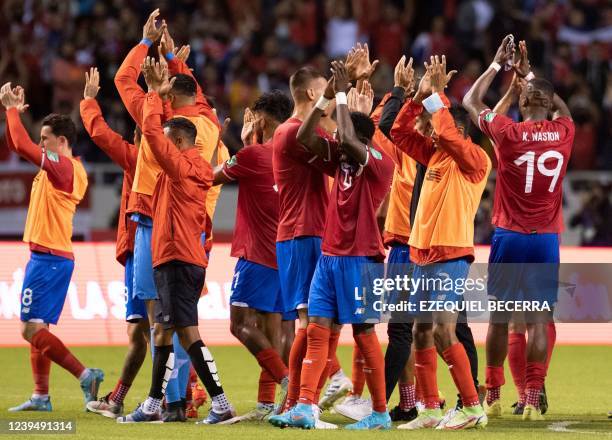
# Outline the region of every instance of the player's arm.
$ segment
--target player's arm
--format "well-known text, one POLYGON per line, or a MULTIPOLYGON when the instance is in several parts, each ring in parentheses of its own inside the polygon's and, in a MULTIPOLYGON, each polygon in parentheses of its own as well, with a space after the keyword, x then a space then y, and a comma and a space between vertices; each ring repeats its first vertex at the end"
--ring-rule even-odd
POLYGON ((349 76, 344 62, 340 61, 332 61, 333 83, 336 100, 337 136, 344 152, 360 165, 365 165, 368 160, 368 147, 358 137, 355 131, 350 115, 349 108, 347 104, 346 91, 349 86, 349 76))
POLYGON ((520 95, 522 86, 521 82, 523 81, 518 75, 514 74, 511 84, 506 92, 498 102, 494 108, 492 112, 503 115, 507 115, 510 108, 518 99, 520 95))
POLYGON ((96 98, 99 88, 99 73, 97 68, 91 68, 89 73, 86 73, 86 79, 84 93, 84 98, 80 103, 80 113, 83 124, 87 132, 95 144, 100 148, 118 165, 125 170, 130 170, 135 167, 137 158, 137 149, 122 138, 122 136, 112 130, 107 124, 103 117, 102 112, 96 98))
POLYGON ((554 120, 561 117, 567 117, 571 119, 571 114, 569 109, 566 103, 555 93, 553 97, 553 115, 552 119, 554 120))
POLYGON ((74 176, 72 163, 68 158, 49 151, 45 152, 41 147, 33 142, 22 123, 20 117, 20 113, 26 110, 28 106, 25 102, 25 94, 23 88, 19 87, 11 90, 11 83, 6 83, 0 90, 0 99, 6 110, 6 137, 9 148, 28 161, 46 171, 49 179, 56 189, 66 192, 71 193, 73 189, 73 182, 74 176))
POLYGON ((327 87, 323 95, 312 109, 298 129, 296 137, 297 141, 312 153, 326 160, 330 160, 330 152, 328 140, 318 135, 316 131, 319 124, 320 120, 329 104, 334 97, 333 84, 333 77, 329 79, 327 87))
POLYGON ((412 100, 403 106, 396 118, 390 133, 391 139, 397 148, 418 162, 426 166, 435 150, 432 139, 424 136, 414 129, 416 119, 424 109, 421 104, 412 100))
POLYGON ((137 83, 141 70, 141 65, 147 54, 149 47, 161 37, 165 24, 162 24, 158 29, 156 26, 156 19, 159 15, 159 9, 155 9, 150 15, 143 28, 143 38, 135 47, 131 49, 116 73, 114 80, 115 85, 124 105, 132 118, 139 126, 142 126, 143 110, 143 106, 145 98, 145 93, 137 83))
POLYGON ((478 124, 479 115, 489 107, 483 102, 484 97, 497 73, 501 68, 513 55, 513 36, 507 35, 503 40, 497 51, 493 62, 488 68, 476 81, 463 98, 463 106, 468 112, 473 123, 478 124))
POLYGON ((451 104, 443 92, 448 82, 445 56, 440 60, 436 55, 427 67, 428 73, 431 79, 431 87, 433 94, 423 101, 423 105, 432 116, 432 124, 439 147, 450 155, 464 173, 471 174, 486 170, 487 164, 485 154, 479 147, 468 140, 460 133, 455 124, 454 119, 449 111, 451 104))
POLYGON ((388 191, 386 195, 378 209, 376 213, 376 219, 380 234, 382 235, 384 231, 387 213, 388 211, 390 196, 390 191, 388 191))
POLYGON ((256 132, 256 119, 252 111, 247 107, 244 112, 243 119, 243 124, 241 134, 241 138, 244 147, 237 152, 238 153, 230 158, 227 149, 221 140, 231 120, 228 117, 224 122, 221 135, 217 147, 212 157, 217 161, 213 169, 213 186, 219 185, 253 175, 256 167, 251 166, 254 160, 250 153, 252 150, 249 146, 257 141, 258 137, 261 137, 261 133, 256 132))

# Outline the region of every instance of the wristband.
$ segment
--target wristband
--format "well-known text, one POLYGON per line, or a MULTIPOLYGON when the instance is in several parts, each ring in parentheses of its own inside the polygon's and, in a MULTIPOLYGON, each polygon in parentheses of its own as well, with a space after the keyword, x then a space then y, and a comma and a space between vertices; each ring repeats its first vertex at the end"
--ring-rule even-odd
POLYGON ((140 42, 141 44, 145 44, 146 46, 150 47, 153 43, 150 39, 146 38, 143 38, 140 42))
POLYGON ((494 63, 493 61, 489 67, 494 69, 497 73, 501 69, 501 65, 498 63, 494 61, 494 63))
POLYGON ((431 114, 432 114, 439 110, 445 106, 439 94, 438 93, 434 93, 422 102, 423 107, 431 114))
POLYGON ((534 73, 530 71, 524 78, 526 81, 530 81, 535 78, 535 77, 534 73))
POLYGON ((170 61, 175 58, 175 57, 174 53, 170 52, 166 54, 165 57, 167 61, 170 61))
POLYGON ((315 106, 318 109, 324 112, 329 105, 331 101, 330 99, 325 98, 325 96, 321 96, 317 102, 315 106))
POLYGON ((335 96, 336 100, 336 104, 339 105, 343 104, 346 105, 348 104, 346 92, 337 92, 335 96))

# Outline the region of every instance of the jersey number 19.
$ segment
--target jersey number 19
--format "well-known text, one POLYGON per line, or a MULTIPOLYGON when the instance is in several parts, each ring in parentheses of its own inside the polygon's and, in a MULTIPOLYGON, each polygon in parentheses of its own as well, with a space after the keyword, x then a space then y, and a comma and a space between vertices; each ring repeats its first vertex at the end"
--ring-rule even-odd
MULTIPOLYGON (((552 177, 548 190, 551 194, 554 190, 563 166, 564 159, 562 154, 553 150, 549 150, 540 155, 537 160, 537 170, 541 175, 552 177), (556 159, 556 164, 554 168, 547 168, 545 162, 549 159, 556 159)), ((527 166, 525 188, 525 193, 531 193, 532 191, 535 168, 534 165, 536 161, 536 153, 533 151, 528 151, 514 161, 515 165, 520 166, 525 162, 527 166)))

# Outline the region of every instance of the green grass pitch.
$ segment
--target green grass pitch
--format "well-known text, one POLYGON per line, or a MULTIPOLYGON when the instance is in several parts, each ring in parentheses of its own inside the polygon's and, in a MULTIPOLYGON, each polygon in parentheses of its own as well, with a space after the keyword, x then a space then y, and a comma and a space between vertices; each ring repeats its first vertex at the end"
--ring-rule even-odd
MULTIPOLYGON (((76 436, 64 435, 60 438, 91 439, 213 439, 259 439, 271 440, 283 438, 335 439, 375 437, 388 439, 397 438, 429 439, 454 437, 458 439, 477 438, 511 439, 524 438, 558 438, 612 439, 612 421, 605 417, 612 408, 612 378, 610 367, 612 359, 612 346, 558 346, 555 351, 547 382, 550 409, 544 422, 527 423, 510 414, 510 407, 516 397, 510 374, 506 371, 507 384, 503 390, 503 405, 507 412, 502 419, 490 421, 487 429, 448 433, 429 430, 416 432, 393 430, 385 432, 307 431, 274 428, 266 423, 239 424, 231 426, 197 426, 193 423, 157 425, 118 425, 112 420, 83 411, 82 393, 73 377, 56 365, 52 365, 50 389, 54 411, 50 413, 7 413, 7 408, 22 402, 30 395, 32 387, 28 350, 24 348, 0 348, 0 377, 2 381, 0 397, 0 419, 20 420, 27 419, 72 419, 76 421, 76 436)), ((259 369, 255 361, 243 347, 211 347, 216 360, 226 392, 240 414, 254 407, 259 369)), ((117 380, 125 351, 124 347, 77 347, 73 351, 86 365, 103 368, 107 377, 101 387, 101 395, 111 390, 117 380)), ((150 380, 151 364, 148 358, 126 400, 126 410, 130 410, 146 397, 150 380)), ((439 360, 439 382, 441 390, 450 402, 454 402, 456 391, 441 359, 439 360)), ((350 374, 351 347, 342 345, 339 349, 340 360, 346 372, 350 374)), ((338 415, 324 414, 324 420, 342 425, 350 422, 338 415)), ((479 348, 481 378, 484 377, 484 352, 479 348)), ((59 435, 33 436, 25 434, 18 438, 55 438, 59 435)), ((391 405, 395 405, 398 399, 397 394, 392 397, 391 405)), ((201 407, 199 415, 204 416, 205 412, 201 407)), ((15 435, 0 435, 5 439, 15 435)))

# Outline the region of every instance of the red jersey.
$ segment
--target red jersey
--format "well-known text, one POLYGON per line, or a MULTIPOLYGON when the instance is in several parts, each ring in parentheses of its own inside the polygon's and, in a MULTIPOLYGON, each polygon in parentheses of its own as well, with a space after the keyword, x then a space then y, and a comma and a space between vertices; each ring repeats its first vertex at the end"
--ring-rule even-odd
POLYGON ((277 270, 276 249, 276 239, 279 210, 279 197, 275 187, 272 163, 273 148, 272 141, 266 143, 247 146, 239 150, 237 154, 224 163, 222 171, 229 179, 238 180, 239 189, 237 206, 236 221, 232 242, 231 255, 237 258, 242 258, 277 270))
POLYGON ((366 256, 373 257, 381 261, 385 258, 383 242, 379 231, 376 213, 387 193, 391 184, 394 167, 394 163, 388 155, 375 147, 369 147, 366 163, 360 166, 349 162, 341 161, 338 152, 338 142, 334 140, 328 140, 332 162, 336 165, 330 203, 327 213, 324 234, 322 244, 322 251, 325 255, 342 256, 366 256))
MULTIPOLYGON (((273 138, 273 173, 279 196, 279 220, 276 240, 280 242, 303 236, 322 236, 325 223, 325 215, 329 199, 327 179, 323 172, 325 165, 324 161, 316 155, 310 152, 296 140, 297 132, 303 122, 296 118, 290 118, 275 130, 273 138)), ((317 134, 322 137, 328 137, 322 130, 318 129, 317 134)))
POLYGON ((530 121, 518 123, 503 115, 497 114, 488 109, 479 114, 479 127, 494 143, 498 164, 492 223, 499 227, 523 233, 560 233, 563 229, 562 206, 562 180, 565 175, 572 148, 575 129, 572 119, 568 117, 560 117, 554 120, 530 121))

